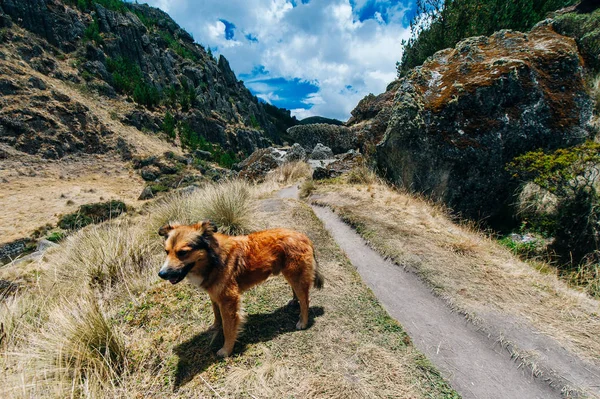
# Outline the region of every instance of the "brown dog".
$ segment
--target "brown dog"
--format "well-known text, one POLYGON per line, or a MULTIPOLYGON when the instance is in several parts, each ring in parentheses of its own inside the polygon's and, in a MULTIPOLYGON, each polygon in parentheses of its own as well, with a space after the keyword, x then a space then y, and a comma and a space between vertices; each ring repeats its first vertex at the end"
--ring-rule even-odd
POLYGON ((241 324, 240 307, 240 294, 255 285, 267 279, 271 274, 276 275, 281 273, 293 289, 293 300, 300 303, 300 319, 296 325, 296 329, 305 329, 308 323, 309 289, 313 285, 318 289, 322 288, 323 278, 318 269, 312 243, 305 234, 286 229, 275 229, 254 233, 247 236, 230 236, 218 233, 215 225, 208 220, 192 225, 166 225, 160 228, 158 234, 166 238, 164 247, 168 257, 159 272, 160 277, 175 284, 187 277, 191 283, 207 291, 211 300, 215 319, 212 329, 223 328, 224 338, 224 346, 217 352, 218 356, 230 356, 241 324))

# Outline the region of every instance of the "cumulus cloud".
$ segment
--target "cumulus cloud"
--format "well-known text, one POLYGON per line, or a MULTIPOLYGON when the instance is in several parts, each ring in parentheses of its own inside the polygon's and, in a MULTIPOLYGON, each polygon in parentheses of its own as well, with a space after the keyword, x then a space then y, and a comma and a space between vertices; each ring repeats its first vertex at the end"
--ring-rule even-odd
POLYGON ((369 93, 380 93, 395 76, 395 63, 401 58, 401 41, 409 37, 407 14, 411 10, 410 1, 356 0, 205 0, 201 2, 190 0, 148 0, 149 4, 167 11, 179 24, 192 33, 198 42, 227 57, 234 71, 258 97, 281 107, 288 107, 298 118, 319 115, 346 120, 359 100, 369 93), (294 85, 309 84, 315 90, 293 90, 294 85), (279 88, 283 81, 288 83, 286 90, 279 88))

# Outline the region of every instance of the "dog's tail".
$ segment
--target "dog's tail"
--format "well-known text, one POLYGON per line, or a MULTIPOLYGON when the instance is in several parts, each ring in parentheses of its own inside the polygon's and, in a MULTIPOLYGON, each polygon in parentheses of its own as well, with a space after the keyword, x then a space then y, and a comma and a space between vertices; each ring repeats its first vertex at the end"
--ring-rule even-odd
POLYGON ((314 276, 314 280, 313 284, 316 289, 322 289, 324 285, 324 278, 319 269, 319 265, 317 259, 316 260, 316 255, 313 248, 313 264, 314 276))

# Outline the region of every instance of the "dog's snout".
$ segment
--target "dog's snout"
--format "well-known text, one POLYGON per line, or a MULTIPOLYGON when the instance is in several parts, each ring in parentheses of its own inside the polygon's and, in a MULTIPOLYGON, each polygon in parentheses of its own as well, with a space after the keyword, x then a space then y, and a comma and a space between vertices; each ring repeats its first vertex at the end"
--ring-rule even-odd
POLYGON ((170 272, 166 269, 164 268, 159 271, 158 276, 163 279, 168 279, 169 273, 170 272))

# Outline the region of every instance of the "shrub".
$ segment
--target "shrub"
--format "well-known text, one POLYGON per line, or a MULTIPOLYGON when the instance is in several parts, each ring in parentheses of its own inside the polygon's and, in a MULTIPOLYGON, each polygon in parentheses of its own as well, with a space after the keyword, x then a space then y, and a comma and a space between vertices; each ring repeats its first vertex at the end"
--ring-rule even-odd
POLYGON ((60 218, 58 225, 61 229, 68 230, 76 230, 93 223, 97 223, 108 220, 121 214, 127 210, 126 205, 122 201, 114 200, 99 203, 87 204, 80 206, 77 212, 65 215, 60 218))
POLYGON ((144 81, 144 76, 139 66, 129 59, 123 57, 119 57, 115 59, 107 58, 107 69, 111 73, 113 82, 112 82, 114 89, 123 94, 131 95, 134 101, 142 105, 149 107, 154 107, 160 103, 161 96, 156 87, 144 81))
MULTIPOLYGON (((546 235, 556 237, 552 247, 566 264, 576 264, 589 254, 593 254, 598 248, 600 233, 600 221, 599 198, 597 190, 598 170, 600 163, 600 143, 588 142, 582 145, 566 149, 560 149, 547 154, 540 150, 527 153, 516 158, 507 167, 514 177, 523 181, 525 190, 526 183, 533 183, 554 196, 556 203, 554 212, 543 212, 525 213, 520 216, 534 229, 546 235)), ((522 191, 521 196, 527 197, 522 191)))
POLYGON ((172 139, 176 139, 176 135, 175 131, 176 123, 175 119, 171 113, 167 111, 164 118, 162 126, 163 131, 172 139))
POLYGON ((103 38, 100 34, 99 25, 96 18, 94 18, 92 22, 88 26, 84 32, 84 41, 91 41, 99 45, 103 44, 104 42, 103 38))

